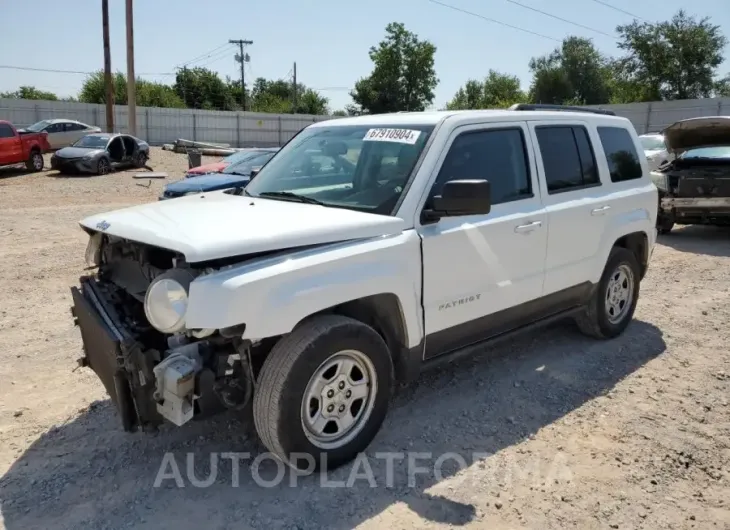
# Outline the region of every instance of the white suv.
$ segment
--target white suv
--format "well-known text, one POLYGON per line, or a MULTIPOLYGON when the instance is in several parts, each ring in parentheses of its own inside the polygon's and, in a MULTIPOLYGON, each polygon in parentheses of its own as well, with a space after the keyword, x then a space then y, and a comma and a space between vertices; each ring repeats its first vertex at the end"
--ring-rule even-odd
POLYGON ((628 120, 596 111, 544 110, 544 106, 518 106, 514 110, 408 113, 355 117, 316 123, 303 130, 269 161, 245 189, 208 193, 133 207, 87 218, 80 223, 90 237, 86 260, 98 271, 73 288, 73 313, 82 333, 85 355, 79 362, 95 370, 116 404, 126 430, 153 429, 165 419, 177 425, 224 408, 243 409, 252 399, 255 426, 265 446, 290 465, 334 467, 350 460, 368 446, 384 420, 394 382, 412 380, 422 368, 464 352, 486 347, 492 340, 565 317, 575 318, 585 334, 606 339, 622 333, 632 318, 654 243, 658 200, 636 132, 628 120))

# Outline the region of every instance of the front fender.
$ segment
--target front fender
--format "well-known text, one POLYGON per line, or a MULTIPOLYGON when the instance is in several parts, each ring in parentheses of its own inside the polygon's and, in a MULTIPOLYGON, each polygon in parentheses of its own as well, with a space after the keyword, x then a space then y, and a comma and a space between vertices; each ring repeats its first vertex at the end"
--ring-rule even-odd
POLYGON ((423 333, 420 301, 421 271, 420 240, 414 230, 393 236, 341 243, 293 253, 274 258, 266 258, 198 278, 191 285, 186 325, 190 329, 216 329, 245 324, 244 338, 256 340, 289 333, 298 322, 310 315, 339 304, 369 296, 387 293, 397 296, 401 309, 409 347, 419 343, 423 333))

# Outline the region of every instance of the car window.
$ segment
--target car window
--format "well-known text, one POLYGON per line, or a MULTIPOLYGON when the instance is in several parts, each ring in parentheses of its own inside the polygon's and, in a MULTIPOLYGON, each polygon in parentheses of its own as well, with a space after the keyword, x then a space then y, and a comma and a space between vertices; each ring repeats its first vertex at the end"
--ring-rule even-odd
POLYGON ((55 123, 48 125, 45 129, 46 132, 50 134, 54 133, 58 133, 63 131, 63 123, 55 123))
POLYGON ((11 138, 15 136, 13 129, 7 124, 0 124, 0 138, 11 138))
POLYGON ((85 130, 86 126, 83 125, 78 123, 65 123, 64 126, 64 130, 69 132, 74 131, 78 131, 85 130))
POLYGON ((43 130, 50 122, 47 120, 43 120, 33 124, 26 128, 26 130, 33 132, 39 132, 43 130))
POLYGON ((618 127, 598 127, 598 131, 608 164, 612 182, 620 182, 628 180, 637 179, 642 177, 642 170, 639 158, 631 135, 628 130, 618 127))
POLYGON ((538 145, 542 159, 548 193, 555 193, 569 191, 600 184, 595 157, 587 131, 584 127, 575 125, 558 125, 556 126, 542 126, 536 127, 536 134, 538 141, 538 145))
POLYGON ((518 128, 467 132, 456 137, 448 151, 430 194, 429 200, 440 193, 443 186, 447 181, 463 179, 484 179, 490 181, 492 205, 499 204, 532 196, 531 182, 523 132, 518 128))
POLYGON ((408 124, 336 125, 334 119, 332 124, 311 126, 301 131, 272 158, 246 188, 247 193, 253 196, 275 197, 281 200, 291 200, 292 194, 320 201, 326 205, 388 215, 392 215, 405 188, 413 169, 434 127, 430 125, 408 124))
POLYGON ((723 146, 719 147, 699 148, 688 150, 679 157, 683 159, 694 158, 707 158, 730 159, 730 146, 723 146))
POLYGON ((254 155, 236 163, 230 165, 223 170, 222 173, 229 174, 250 175, 252 169, 263 166, 269 160, 273 157, 274 153, 260 153, 260 152, 254 155))

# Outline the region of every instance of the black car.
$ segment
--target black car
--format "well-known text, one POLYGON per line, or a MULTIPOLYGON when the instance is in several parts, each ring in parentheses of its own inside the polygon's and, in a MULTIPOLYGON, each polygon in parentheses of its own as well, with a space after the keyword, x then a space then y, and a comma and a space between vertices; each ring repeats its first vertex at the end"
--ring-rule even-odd
POLYGON ((107 174, 114 170, 145 166, 149 158, 150 149, 147 143, 135 137, 125 134, 89 134, 68 147, 58 150, 51 158, 51 168, 63 173, 87 173, 99 175, 107 174))

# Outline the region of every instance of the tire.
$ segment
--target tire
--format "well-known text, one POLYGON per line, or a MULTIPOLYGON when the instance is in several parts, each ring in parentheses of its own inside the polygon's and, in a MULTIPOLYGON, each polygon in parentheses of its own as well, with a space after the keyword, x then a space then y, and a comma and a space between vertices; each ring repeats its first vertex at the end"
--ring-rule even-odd
POLYGON ((146 154, 141 152, 139 152, 134 155, 133 164, 135 167, 140 168, 145 167, 145 166, 147 162, 148 158, 146 154))
POLYGON ((29 159, 26 162, 26 169, 30 171, 38 172, 43 170, 44 166, 44 159, 42 154, 37 150, 31 151, 29 159))
POLYGON ((301 470, 334 469, 352 460, 367 447, 375 436, 386 416, 394 380, 392 359, 383 338, 373 329, 360 321, 337 315, 322 315, 303 322, 274 346, 261 370, 253 402, 254 425, 264 446, 290 467, 301 470), (350 430, 344 429, 338 433, 324 432, 340 425, 332 419, 318 422, 322 429, 316 433, 309 416, 337 416, 341 410, 351 413, 356 418, 350 430), (312 382, 326 382, 323 388, 310 394, 312 382), (341 371, 344 366, 343 360, 353 363, 345 377, 341 371), (367 393, 366 398, 351 397, 359 392, 367 393), (353 384, 359 372, 363 377, 353 384))
POLYGON ((660 216, 657 221, 657 230, 658 234, 665 235, 670 233, 675 223, 671 218, 660 216))
POLYGON ((584 312, 575 319, 582 333, 600 339, 608 339, 616 337, 622 333, 632 320, 638 299, 640 284, 640 266, 633 252, 621 247, 614 247, 609 256, 603 274, 594 294, 586 307, 584 312), (625 301, 623 306, 614 305, 612 310, 609 310, 607 300, 611 294, 609 290, 615 287, 611 280, 617 277, 617 273, 622 273, 627 279, 628 284, 626 289, 619 289, 618 293, 626 291, 628 297, 625 301), (620 307, 620 311, 616 311, 616 307, 620 307))
POLYGON ((96 170, 97 175, 105 175, 111 173, 111 167, 108 159, 102 156, 97 163, 97 172, 96 170))

